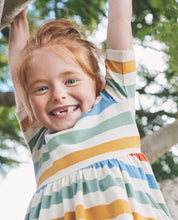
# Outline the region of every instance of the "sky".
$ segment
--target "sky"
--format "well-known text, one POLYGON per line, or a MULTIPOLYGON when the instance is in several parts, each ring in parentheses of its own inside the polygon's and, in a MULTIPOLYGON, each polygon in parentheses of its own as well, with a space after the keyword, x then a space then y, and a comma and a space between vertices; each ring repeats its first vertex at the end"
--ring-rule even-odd
MULTIPOLYGON (((31 198, 35 192, 36 186, 33 167, 32 161, 30 157, 29 158, 27 151, 24 151, 23 154, 27 154, 23 157, 26 158, 26 162, 20 165, 20 167, 11 169, 7 175, 3 180, 0 180, 0 220, 11 220, 13 219, 18 220, 23 220, 31 198)), ((136 60, 139 64, 143 63, 151 69, 155 69, 163 71, 166 67, 165 60, 166 59, 162 53, 150 50, 149 48, 145 49, 143 47, 139 46, 139 42, 134 42, 134 47, 136 55, 136 60)), ((98 41, 98 44, 106 38, 106 32, 102 32, 103 28, 103 24, 98 26, 99 30, 89 39, 94 42, 98 41)), ((155 42, 155 48, 159 51, 161 46, 155 42)), ((106 24, 104 28, 106 31, 106 24)))
POLYGON ((11 170, 5 178, 0 184, 0 219, 3 220, 24 220, 24 217, 29 203, 31 198, 35 191, 36 186, 35 181, 32 162, 29 159, 28 163, 24 164, 17 168, 11 169, 11 170))

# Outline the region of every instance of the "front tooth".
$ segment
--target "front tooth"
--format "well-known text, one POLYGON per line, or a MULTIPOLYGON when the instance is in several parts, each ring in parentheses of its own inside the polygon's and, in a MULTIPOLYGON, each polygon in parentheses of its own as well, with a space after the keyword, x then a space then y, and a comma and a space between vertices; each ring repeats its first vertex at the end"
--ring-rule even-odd
POLYGON ((72 112, 73 111, 73 107, 69 107, 68 109, 68 113, 72 112))
POLYGON ((61 113, 60 112, 56 112, 56 115, 60 115, 61 113))

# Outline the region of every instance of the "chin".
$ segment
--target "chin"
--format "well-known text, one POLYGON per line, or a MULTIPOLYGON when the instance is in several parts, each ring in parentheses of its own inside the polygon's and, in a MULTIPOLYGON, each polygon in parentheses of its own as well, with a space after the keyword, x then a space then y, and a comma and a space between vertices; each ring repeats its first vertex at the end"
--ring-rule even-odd
POLYGON ((57 132, 69 129, 73 127, 74 127, 74 126, 76 123, 78 119, 78 118, 76 119, 75 117, 75 120, 72 120, 71 118, 65 121, 59 122, 58 120, 58 123, 52 122, 54 123, 49 124, 49 123, 45 125, 44 126, 52 130, 57 132))
POLYGON ((60 126, 52 129, 55 131, 58 132, 72 128, 74 125, 75 124, 71 124, 69 125, 60 126))

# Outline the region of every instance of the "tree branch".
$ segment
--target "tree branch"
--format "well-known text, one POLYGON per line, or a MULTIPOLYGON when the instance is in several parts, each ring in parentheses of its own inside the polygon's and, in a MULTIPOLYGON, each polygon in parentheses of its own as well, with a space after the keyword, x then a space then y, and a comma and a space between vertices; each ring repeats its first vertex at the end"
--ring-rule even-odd
POLYGON ((0 0, 0 27, 1 25, 1 19, 4 7, 4 1, 6 0, 0 0))
MULTIPOLYGON (((4 4, 3 11, 0 7, 0 16, 1 20, 0 25, 0 30, 1 30, 11 23, 16 15, 17 15, 26 7, 32 2, 35 0, 4 0, 4 4)), ((0 0, 0 4, 3 5, 3 0, 0 0)))
POLYGON ((136 113, 138 116, 138 117, 142 117, 145 116, 145 117, 153 119, 154 118, 157 116, 161 116, 165 115, 169 117, 176 118, 178 117, 178 113, 177 112, 175 113, 167 112, 162 110, 162 111, 153 112, 153 113, 142 110, 137 110, 136 113))
POLYGON ((151 164, 155 162, 157 158, 158 158, 163 154, 168 151, 171 147, 177 144, 178 144, 178 118, 175 122, 159 129, 159 130, 154 132, 153 134, 145 136, 141 141, 142 151, 147 157, 149 161, 151 164))

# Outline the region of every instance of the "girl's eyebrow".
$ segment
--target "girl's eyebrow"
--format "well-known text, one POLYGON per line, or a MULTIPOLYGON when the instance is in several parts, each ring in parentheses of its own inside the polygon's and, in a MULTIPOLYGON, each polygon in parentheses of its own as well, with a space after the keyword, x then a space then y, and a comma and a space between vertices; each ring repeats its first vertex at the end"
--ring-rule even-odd
POLYGON ((60 76, 67 75, 79 74, 77 75, 81 74, 81 72, 72 70, 67 70, 69 71, 65 71, 61 73, 60 72, 60 76))
POLYGON ((44 83, 48 82, 48 80, 43 79, 39 79, 32 81, 28 86, 28 81, 27 84, 29 89, 36 85, 36 84, 40 83, 44 83))

